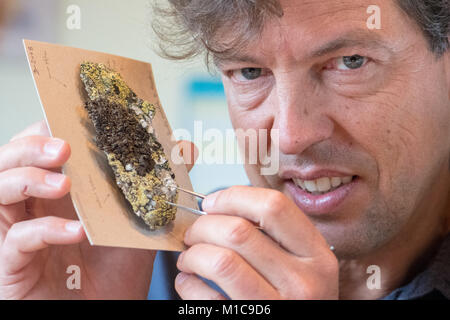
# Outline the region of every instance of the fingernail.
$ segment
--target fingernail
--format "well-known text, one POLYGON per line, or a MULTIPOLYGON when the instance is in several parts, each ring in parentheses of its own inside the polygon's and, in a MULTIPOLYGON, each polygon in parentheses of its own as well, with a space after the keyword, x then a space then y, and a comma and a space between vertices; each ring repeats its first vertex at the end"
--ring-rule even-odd
POLYGON ((79 232, 81 227, 82 227, 81 223, 78 221, 70 221, 65 224, 65 228, 68 232, 73 233, 77 233, 79 232))
POLYGON ((179 286, 180 285, 189 277, 187 273, 182 272, 178 274, 176 278, 176 282, 179 286))
POLYGON ((185 252, 183 251, 179 256, 177 262, 177 266, 181 265, 182 261, 184 257, 185 252))
POLYGON ((65 179, 65 176, 61 174, 55 173, 50 173, 45 176, 45 183, 50 186, 59 189, 62 185, 65 179))
POLYGON ((56 157, 59 153, 64 145, 64 141, 60 139, 56 138, 53 139, 45 144, 44 147, 44 151, 48 156, 52 157, 56 157))
POLYGON ((209 195, 203 200, 201 204, 204 211, 206 211, 209 209, 213 208, 218 195, 220 192, 220 190, 209 195))

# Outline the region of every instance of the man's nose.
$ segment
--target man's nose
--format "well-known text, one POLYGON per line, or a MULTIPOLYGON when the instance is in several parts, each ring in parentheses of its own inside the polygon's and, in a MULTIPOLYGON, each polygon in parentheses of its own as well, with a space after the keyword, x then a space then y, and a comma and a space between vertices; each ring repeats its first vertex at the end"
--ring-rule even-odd
POLYGON ((312 89, 304 88, 300 88, 298 81, 296 87, 294 81, 282 86, 278 86, 276 96, 278 108, 277 113, 274 118, 274 128, 279 129, 279 144, 280 152, 287 154, 299 154, 303 152, 311 146, 322 141, 329 139, 332 135, 334 130, 334 123, 327 113, 326 104, 320 96, 316 95, 312 89))

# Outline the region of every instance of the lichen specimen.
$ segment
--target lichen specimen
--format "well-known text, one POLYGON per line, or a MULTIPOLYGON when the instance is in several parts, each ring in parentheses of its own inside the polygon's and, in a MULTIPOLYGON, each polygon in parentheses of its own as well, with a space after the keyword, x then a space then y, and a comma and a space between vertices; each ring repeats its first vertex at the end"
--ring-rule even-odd
POLYGON ((96 133, 95 140, 97 145, 106 155, 109 164, 113 170, 117 184, 132 207, 135 214, 144 220, 152 231, 167 224, 175 218, 176 208, 166 203, 166 200, 176 204, 178 195, 176 187, 175 176, 170 167, 162 146, 156 139, 152 123, 156 110, 153 105, 141 99, 131 90, 118 73, 101 64, 86 62, 81 64, 81 78, 89 98, 84 104, 89 116, 94 125, 96 133))

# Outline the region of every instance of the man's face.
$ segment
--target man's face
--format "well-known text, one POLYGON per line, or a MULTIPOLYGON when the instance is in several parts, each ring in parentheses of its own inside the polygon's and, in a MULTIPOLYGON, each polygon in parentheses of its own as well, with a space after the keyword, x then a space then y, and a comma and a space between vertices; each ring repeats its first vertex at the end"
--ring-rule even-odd
POLYGON ((427 43, 418 26, 396 7, 394 1, 377 1, 381 11, 381 29, 368 30, 366 22, 370 15, 366 11, 371 1, 317 1, 287 0, 282 2, 284 17, 267 21, 262 36, 250 43, 239 55, 230 60, 219 61, 234 129, 279 129, 280 170, 276 176, 261 176, 259 165, 246 165, 246 170, 253 185, 280 190, 295 202, 343 257, 363 254, 386 243, 401 232, 418 230, 420 225, 427 226, 427 221, 437 221, 442 212, 428 212, 429 207, 444 203, 449 193, 450 113, 450 66, 448 53, 438 60, 428 49, 427 43))

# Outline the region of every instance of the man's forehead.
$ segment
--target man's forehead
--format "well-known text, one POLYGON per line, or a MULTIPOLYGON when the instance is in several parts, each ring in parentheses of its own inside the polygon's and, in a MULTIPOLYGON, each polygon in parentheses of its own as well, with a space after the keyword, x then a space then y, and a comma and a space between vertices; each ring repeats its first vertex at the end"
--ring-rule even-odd
MULTIPOLYGON (((345 15, 351 11, 365 11, 374 1, 362 0, 358 1, 350 0, 278 0, 282 8, 284 17, 289 17, 290 14, 302 21, 306 21, 309 19, 316 19, 320 17, 334 16, 336 14, 341 15, 345 15)), ((381 0, 377 3, 382 3, 387 0, 381 0)))
POLYGON ((371 15, 367 13, 367 9, 370 5, 371 1, 340 1, 318 0, 313 1, 297 0, 281 1, 283 8, 283 17, 270 19, 265 25, 262 33, 257 36, 244 47, 226 56, 214 55, 214 62, 219 68, 229 62, 246 62, 258 64, 262 59, 291 51, 292 55, 302 59, 307 59, 317 57, 345 47, 363 47, 373 50, 383 50, 390 52, 394 51, 388 40, 394 38, 396 31, 390 28, 399 16, 399 10, 385 1, 379 1, 384 23, 379 31, 367 28, 367 21, 371 15))

